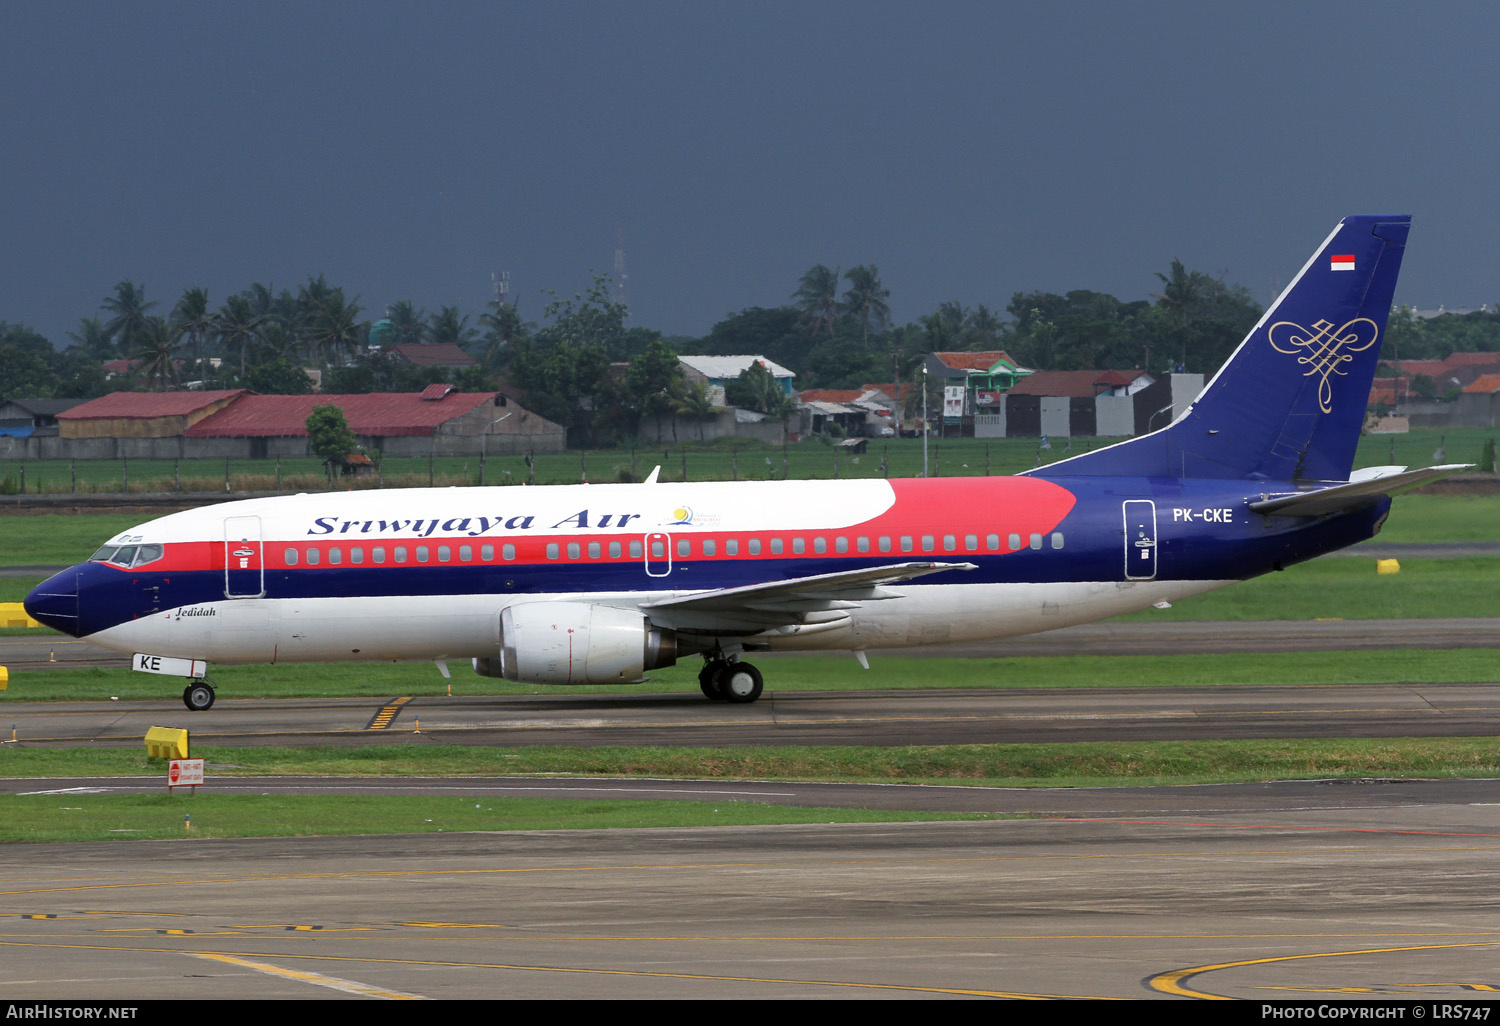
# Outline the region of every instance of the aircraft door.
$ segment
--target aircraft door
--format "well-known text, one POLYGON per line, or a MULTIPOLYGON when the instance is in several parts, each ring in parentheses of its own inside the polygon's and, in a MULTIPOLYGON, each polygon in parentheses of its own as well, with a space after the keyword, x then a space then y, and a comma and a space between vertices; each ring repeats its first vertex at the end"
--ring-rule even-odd
POLYGON ((227 517, 224 522, 225 598, 256 598, 264 595, 263 541, 261 535, 261 522, 258 516, 227 517))
POLYGON ((662 532, 651 532, 644 537, 644 564, 647 575, 653 577, 665 577, 669 575, 672 567, 671 540, 669 534, 662 532))
POLYGON ((1130 580, 1149 580, 1155 578, 1157 571, 1157 542, 1155 502, 1148 500, 1128 500, 1123 503, 1125 563, 1125 579, 1130 580))

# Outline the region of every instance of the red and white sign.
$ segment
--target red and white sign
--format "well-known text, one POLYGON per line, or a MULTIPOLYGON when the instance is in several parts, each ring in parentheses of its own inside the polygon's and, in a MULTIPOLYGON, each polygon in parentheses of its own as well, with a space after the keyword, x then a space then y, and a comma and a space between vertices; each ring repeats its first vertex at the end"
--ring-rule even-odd
POLYGON ((1346 254, 1344 255, 1331 255, 1330 260, 1330 271, 1355 271, 1356 258, 1354 254, 1346 254))
POLYGON ((170 788, 180 786, 198 786, 204 783, 204 759, 182 759, 169 761, 168 782, 170 788))

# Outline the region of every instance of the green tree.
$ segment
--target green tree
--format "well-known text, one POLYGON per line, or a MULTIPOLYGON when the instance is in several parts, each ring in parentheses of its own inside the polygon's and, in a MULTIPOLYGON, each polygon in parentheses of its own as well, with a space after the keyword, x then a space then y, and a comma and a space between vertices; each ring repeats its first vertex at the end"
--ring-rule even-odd
POLYGON ((440 308, 439 313, 432 316, 430 324, 430 333, 433 342, 441 344, 456 344, 464 348, 478 340, 479 336, 478 331, 468 326, 469 317, 461 314, 456 306, 445 306, 440 308))
POLYGON ((80 318, 78 331, 68 333, 75 343, 69 349, 97 363, 103 363, 115 359, 118 354, 113 345, 101 319, 97 317, 80 318))
POLYGON ((418 344, 432 341, 426 310, 418 311, 410 300, 400 300, 387 307, 386 318, 390 323, 395 335, 393 344, 418 344))
POLYGON ((528 334, 531 326, 524 322, 518 312, 519 297, 514 301, 507 304, 498 299, 490 301, 487 310, 480 316, 485 352, 485 363, 491 366, 504 366, 508 359, 511 346, 528 334))
POLYGON ((229 297, 216 316, 215 331, 221 345, 228 351, 239 351, 240 379, 245 377, 249 354, 257 341, 258 333, 270 320, 270 314, 259 310, 254 293, 241 293, 229 297))
POLYGON ((315 406, 304 423, 309 437, 309 450, 324 460, 331 486, 333 468, 337 466, 341 468, 347 465, 347 457, 356 447, 357 441, 341 408, 332 404, 315 406))
POLYGON ((840 269, 829 269, 826 265, 818 264, 803 275, 796 290, 792 295, 794 306, 803 316, 803 329, 814 336, 824 329, 831 338, 834 334, 837 321, 842 309, 837 298, 840 275, 840 269))
POLYGON ((138 335, 143 331, 151 309, 159 304, 145 300, 145 289, 125 279, 115 286, 113 295, 105 299, 101 307, 111 316, 104 326, 105 335, 120 353, 130 354, 136 349, 138 335))
POLYGON ((138 361, 136 369, 149 387, 153 382, 163 391, 178 381, 177 352, 183 336, 163 317, 147 317, 143 325, 136 334, 133 358, 138 361))
POLYGON ((889 321, 890 311, 887 302, 891 292, 879 280, 877 268, 873 265, 858 265, 845 274, 844 278, 850 285, 843 298, 843 306, 860 326, 862 342, 868 345, 869 334, 872 327, 878 332, 885 330, 889 321))
POLYGON ((286 358, 278 358, 259 363, 249 373, 245 386, 260 394, 289 395, 313 394, 312 382, 304 369, 286 358))
POLYGON ((208 308, 207 290, 198 286, 186 290, 172 311, 170 324, 174 331, 187 339, 198 365, 197 377, 201 380, 208 378, 208 370, 205 363, 205 341, 214 332, 214 315, 208 308))

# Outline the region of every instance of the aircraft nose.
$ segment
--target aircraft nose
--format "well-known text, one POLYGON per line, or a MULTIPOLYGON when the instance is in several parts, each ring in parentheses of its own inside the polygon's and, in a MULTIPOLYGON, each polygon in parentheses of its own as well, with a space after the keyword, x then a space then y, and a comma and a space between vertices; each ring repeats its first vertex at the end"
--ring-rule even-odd
POLYGON ((42 582, 28 594, 24 601, 24 607, 29 616, 47 626, 74 637, 80 636, 79 623, 79 568, 75 566, 67 569, 42 582))

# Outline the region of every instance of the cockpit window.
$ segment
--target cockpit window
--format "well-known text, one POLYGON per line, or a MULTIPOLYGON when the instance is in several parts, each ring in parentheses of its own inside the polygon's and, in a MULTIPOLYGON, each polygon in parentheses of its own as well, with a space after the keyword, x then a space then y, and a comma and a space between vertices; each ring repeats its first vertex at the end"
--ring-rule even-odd
POLYGON ((159 544, 148 544, 144 545, 104 546, 91 557, 91 561, 107 562, 120 567, 128 568, 152 562, 161 558, 164 552, 163 546, 159 544))

